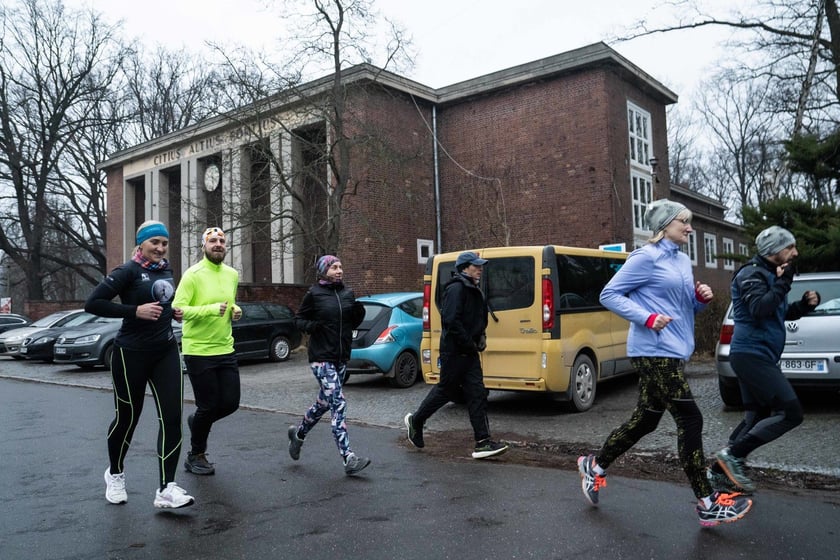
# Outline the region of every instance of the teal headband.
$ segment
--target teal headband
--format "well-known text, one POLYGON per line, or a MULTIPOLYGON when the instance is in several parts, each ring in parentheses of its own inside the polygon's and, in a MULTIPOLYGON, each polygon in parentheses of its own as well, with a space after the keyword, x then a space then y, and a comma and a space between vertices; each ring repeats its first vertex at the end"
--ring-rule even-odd
POLYGON ((169 238, 169 233, 164 224, 158 222, 154 222, 143 227, 136 233, 136 244, 139 245, 150 238, 158 236, 161 237, 169 238))

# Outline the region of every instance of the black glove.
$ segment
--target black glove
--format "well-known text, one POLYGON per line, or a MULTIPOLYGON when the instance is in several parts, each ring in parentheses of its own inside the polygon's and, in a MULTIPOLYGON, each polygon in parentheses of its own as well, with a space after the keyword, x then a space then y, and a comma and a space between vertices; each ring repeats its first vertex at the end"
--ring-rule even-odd
POLYGON ((479 352, 483 352, 486 348, 486 334, 481 334, 478 341, 476 344, 476 347, 478 351, 479 352))

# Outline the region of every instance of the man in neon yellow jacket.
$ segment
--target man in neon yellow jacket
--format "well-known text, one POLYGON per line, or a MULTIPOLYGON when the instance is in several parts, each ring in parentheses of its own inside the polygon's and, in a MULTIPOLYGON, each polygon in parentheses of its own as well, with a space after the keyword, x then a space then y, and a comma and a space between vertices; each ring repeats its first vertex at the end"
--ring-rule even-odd
POLYGON ((184 464, 187 471, 199 475, 213 475, 216 469, 206 458, 207 440, 213 423, 239 409, 240 383, 238 365, 234 350, 231 322, 241 319, 241 309, 235 304, 239 275, 235 269, 223 263, 226 252, 226 236, 222 229, 211 226, 201 236, 203 258, 185 272, 176 290, 172 306, 183 311, 183 327, 182 348, 184 363, 192 385, 196 404, 196 412, 187 418, 191 434, 191 447, 184 464))

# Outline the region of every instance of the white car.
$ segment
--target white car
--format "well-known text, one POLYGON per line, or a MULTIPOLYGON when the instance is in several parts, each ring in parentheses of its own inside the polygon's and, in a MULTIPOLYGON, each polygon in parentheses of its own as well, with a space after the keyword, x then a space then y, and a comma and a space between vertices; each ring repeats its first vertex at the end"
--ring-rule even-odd
MULTIPOLYGON (((60 327, 72 321, 79 315, 89 315, 82 309, 76 309, 74 310, 62 311, 51 314, 40 319, 25 327, 10 330, 0 334, 0 356, 10 356, 17 359, 24 359, 20 352, 23 341, 27 338, 44 329, 55 327, 60 327)), ((91 319, 95 318, 91 315, 91 319)))
MULTIPOLYGON (((797 320, 785 321, 786 335, 785 347, 779 363, 782 371, 794 387, 840 390, 840 312, 840 272, 804 273, 795 276, 788 297, 790 303, 800 299, 806 290, 815 290, 821 294, 821 302, 814 311, 797 320)), ((731 303, 723 321, 716 349, 716 363, 721 399, 726 406, 738 406, 742 404, 739 386, 729 360, 730 343, 734 329, 731 303)))

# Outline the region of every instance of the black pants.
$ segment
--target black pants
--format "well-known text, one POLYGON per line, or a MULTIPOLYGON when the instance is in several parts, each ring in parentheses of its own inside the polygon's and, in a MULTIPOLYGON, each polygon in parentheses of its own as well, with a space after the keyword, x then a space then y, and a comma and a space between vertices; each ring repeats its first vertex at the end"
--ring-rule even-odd
POLYGON ((488 392, 483 383, 483 374, 478 353, 469 354, 441 353, 441 372, 439 382, 429 392, 414 415, 415 426, 422 427, 427 419, 443 406, 452 401, 459 401, 463 396, 466 400, 471 424, 473 428, 476 442, 490 438, 489 424, 487 416, 487 398, 488 392))
POLYGON ((184 360, 193 390, 197 409, 191 423, 191 454, 206 452, 209 433, 214 422, 231 414, 238 409, 240 401, 240 380, 237 360, 234 354, 218 356, 184 356, 184 360))
POLYGON ((114 392, 115 417, 110 426, 107 438, 111 474, 122 473, 124 468, 124 460, 142 411, 147 383, 155 402, 159 424, 157 450, 161 489, 174 480, 182 443, 182 426, 183 382, 177 344, 173 341, 164 348, 139 351, 124 349, 117 346, 112 358, 111 373, 114 392))
POLYGON ((744 458, 757 448, 777 438, 801 424, 804 418, 802 406, 794 390, 777 363, 758 355, 739 353, 731 353, 730 362, 739 382, 745 414, 744 418, 730 436, 730 451, 735 457, 744 458))

